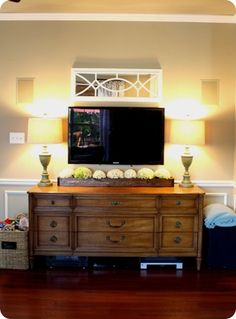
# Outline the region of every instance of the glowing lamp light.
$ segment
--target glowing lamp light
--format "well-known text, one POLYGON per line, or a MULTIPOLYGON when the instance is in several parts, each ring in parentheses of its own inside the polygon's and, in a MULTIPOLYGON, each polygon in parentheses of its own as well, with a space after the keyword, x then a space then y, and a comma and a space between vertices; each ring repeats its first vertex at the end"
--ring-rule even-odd
POLYGON ((5 0, 0 0, 0 7, 7 1, 5 0))
POLYGON ((230 2, 236 7, 236 0, 227 0, 230 2))

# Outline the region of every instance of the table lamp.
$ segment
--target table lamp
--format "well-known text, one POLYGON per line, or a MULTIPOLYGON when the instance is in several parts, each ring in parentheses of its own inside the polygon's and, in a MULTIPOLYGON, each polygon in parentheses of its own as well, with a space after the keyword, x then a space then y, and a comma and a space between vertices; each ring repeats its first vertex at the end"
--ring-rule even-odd
POLYGON ((184 152, 181 156, 182 163, 185 169, 185 172, 183 176, 183 180, 181 181, 180 186, 189 188, 193 186, 190 178, 189 169, 193 159, 193 156, 190 151, 190 145, 199 145, 205 143, 205 122, 202 120, 172 120, 170 128, 170 143, 177 144, 185 144, 185 148, 184 152))
POLYGON ((56 144, 62 142, 62 123, 61 119, 43 118, 29 118, 28 123, 28 140, 27 138, 28 143, 37 144, 42 144, 43 148, 42 147, 42 152, 39 156, 40 161, 43 167, 43 170, 40 182, 37 184, 40 186, 48 186, 53 185, 49 178, 49 175, 47 171, 47 168, 51 159, 51 154, 48 153, 47 144, 56 144))

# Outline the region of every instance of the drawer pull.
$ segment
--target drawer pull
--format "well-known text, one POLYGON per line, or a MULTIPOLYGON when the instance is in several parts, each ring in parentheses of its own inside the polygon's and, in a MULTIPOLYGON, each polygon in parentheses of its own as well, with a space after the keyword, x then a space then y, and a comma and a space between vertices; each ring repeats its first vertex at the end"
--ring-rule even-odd
POLYGON ((55 205, 55 201, 53 199, 51 202, 52 205, 55 205))
POLYGON ((181 201, 179 200, 177 201, 176 202, 176 206, 180 206, 181 205, 181 201))
POLYGON ((55 228, 57 225, 57 223, 55 220, 51 221, 50 226, 50 227, 55 228))
POLYGON ((120 228, 125 225, 126 221, 125 223, 125 220, 123 220, 119 223, 121 224, 116 224, 112 223, 112 221, 111 220, 107 220, 107 225, 112 228, 120 228))
POLYGON ((179 229, 180 228, 182 227, 182 223, 180 221, 176 221, 175 227, 179 229))
POLYGON ((174 242, 177 244, 179 244, 181 241, 182 240, 181 237, 177 236, 176 238, 175 236, 174 242))
POLYGON ((122 202, 116 201, 112 201, 111 204, 113 206, 119 206, 121 203, 122 202))
POLYGON ((50 239, 50 241, 54 243, 57 242, 58 239, 57 238, 54 234, 50 239))
POLYGON ((121 238, 119 239, 112 239, 111 236, 106 236, 106 240, 115 244, 121 243, 121 242, 125 240, 126 237, 123 235, 119 237, 121 238))

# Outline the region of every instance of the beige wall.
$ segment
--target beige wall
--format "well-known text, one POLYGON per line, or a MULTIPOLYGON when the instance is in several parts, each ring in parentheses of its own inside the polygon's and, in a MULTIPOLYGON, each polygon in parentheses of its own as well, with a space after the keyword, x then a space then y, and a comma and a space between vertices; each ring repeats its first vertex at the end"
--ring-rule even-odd
MULTIPOLYGON (((235 119, 234 115, 235 97, 236 46, 235 41, 236 29, 235 25, 188 23, 180 23, 74 22, 8 22, 0 21, 0 41, 1 45, 0 60, 0 122, 1 150, 0 163, 1 167, 0 179, 37 179, 42 171, 36 155, 30 145, 9 145, 9 132, 27 131, 27 117, 46 111, 51 115, 67 116, 67 107, 71 104, 70 97, 70 72, 72 67, 97 67, 156 68, 160 66, 163 70, 163 105, 167 106, 176 99, 185 98, 190 98, 201 101, 201 79, 219 79, 220 105, 207 109, 206 145, 198 151, 191 168, 192 178, 196 180, 234 180, 235 119), (34 78, 34 106, 16 104, 16 78, 29 78, 34 78), (51 99, 50 105, 46 105, 47 99, 51 99)), ((175 179, 180 179, 183 171, 179 158, 179 153, 170 145, 166 145, 165 164, 171 171, 175 179)), ((66 145, 64 145, 53 158, 49 168, 51 176, 55 178, 59 172, 67 163, 66 145)))

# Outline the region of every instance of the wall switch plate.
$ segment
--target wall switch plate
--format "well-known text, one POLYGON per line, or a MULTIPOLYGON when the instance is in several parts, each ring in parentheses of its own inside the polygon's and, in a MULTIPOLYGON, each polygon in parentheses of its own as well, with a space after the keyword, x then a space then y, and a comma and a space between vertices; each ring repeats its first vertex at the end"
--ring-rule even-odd
POLYGON ((25 142, 25 133, 23 132, 10 132, 9 135, 9 143, 12 144, 24 144, 25 142))

